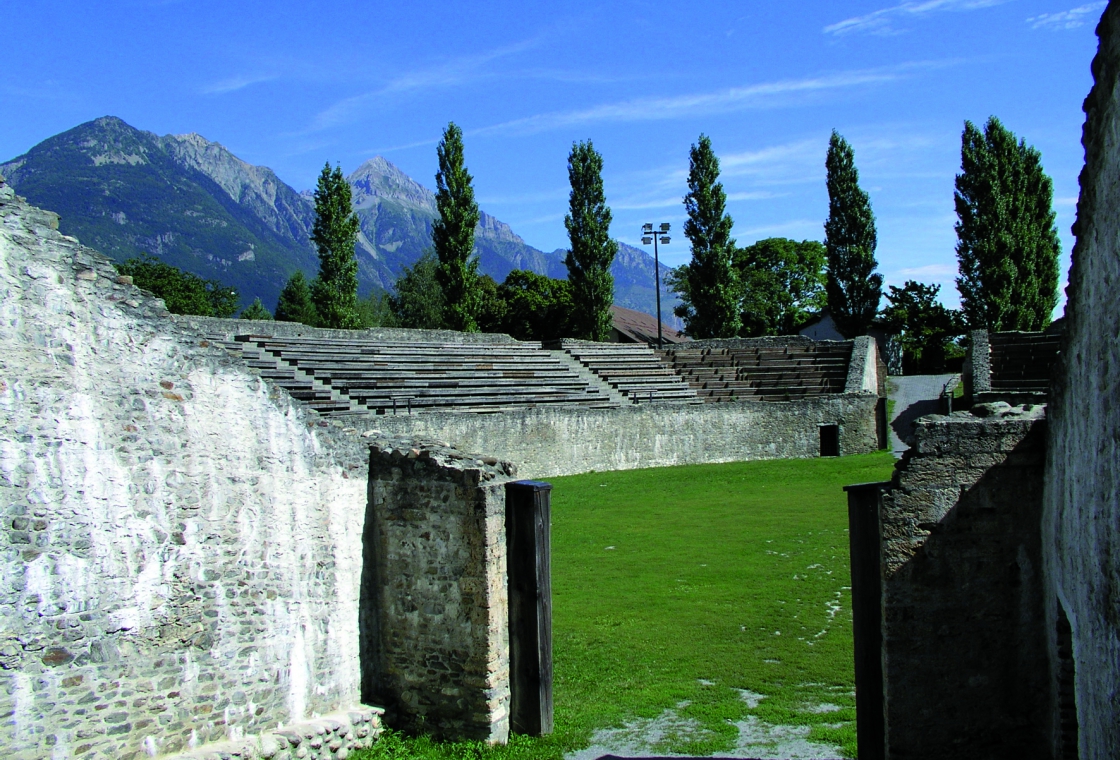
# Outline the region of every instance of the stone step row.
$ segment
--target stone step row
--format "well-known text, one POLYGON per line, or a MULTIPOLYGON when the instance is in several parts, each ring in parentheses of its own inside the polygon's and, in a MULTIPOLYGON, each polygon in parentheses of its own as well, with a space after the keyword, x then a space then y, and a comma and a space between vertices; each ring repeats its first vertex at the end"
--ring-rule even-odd
MULTIPOLYGON (((227 345, 266 378, 287 389, 293 396, 326 415, 365 413, 382 414, 397 410, 464 410, 487 411, 497 408, 524 408, 560 404, 599 407, 618 405, 597 387, 592 387, 571 368, 531 343, 526 351, 504 352, 496 358, 489 344, 450 346, 455 349, 455 358, 404 351, 394 353, 400 346, 368 343, 377 352, 355 353, 351 345, 344 351, 329 351, 335 344, 310 340, 280 341, 245 336, 227 345)), ((430 344, 429 349, 441 348, 444 344, 430 344)))
POLYGON ((699 400, 694 389, 668 365, 663 362, 659 354, 644 344, 596 344, 564 341, 560 344, 563 350, 633 403, 666 402, 694 403, 699 400))
POLYGON ((850 343, 833 346, 741 347, 691 349, 686 347, 676 347, 665 352, 665 357, 679 374, 686 378, 704 402, 723 402, 737 400, 760 400, 773 401, 844 392, 851 352, 850 343))

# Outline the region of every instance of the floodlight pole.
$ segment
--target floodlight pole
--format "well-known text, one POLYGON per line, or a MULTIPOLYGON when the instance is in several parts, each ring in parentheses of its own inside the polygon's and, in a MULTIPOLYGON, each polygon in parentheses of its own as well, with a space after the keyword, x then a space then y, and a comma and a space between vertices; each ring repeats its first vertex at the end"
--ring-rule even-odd
POLYGON ((655 232, 652 223, 643 224, 642 231, 643 236, 642 240, 643 244, 649 244, 652 236, 655 253, 655 288, 657 319, 658 349, 662 351, 663 345, 661 311, 658 242, 659 236, 662 243, 667 244, 671 241, 667 234, 670 228, 670 223, 659 223, 659 230, 655 232))

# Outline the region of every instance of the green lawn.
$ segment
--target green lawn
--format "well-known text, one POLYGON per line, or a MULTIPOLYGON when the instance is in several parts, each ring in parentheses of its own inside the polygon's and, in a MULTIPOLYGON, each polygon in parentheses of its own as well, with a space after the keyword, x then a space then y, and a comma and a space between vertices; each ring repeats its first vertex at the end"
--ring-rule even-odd
POLYGON ((854 703, 846 499, 842 485, 888 479, 895 460, 886 452, 842 458, 739 463, 587 474, 553 479, 552 564, 556 734, 538 740, 519 738, 504 748, 392 741, 362 757, 420 757, 555 758, 586 745, 594 730, 662 716, 669 710, 687 731, 669 732, 656 750, 705 754, 730 751, 739 732, 734 723, 752 715, 769 724, 810 726, 809 739, 840 745, 848 756, 855 755, 854 703))

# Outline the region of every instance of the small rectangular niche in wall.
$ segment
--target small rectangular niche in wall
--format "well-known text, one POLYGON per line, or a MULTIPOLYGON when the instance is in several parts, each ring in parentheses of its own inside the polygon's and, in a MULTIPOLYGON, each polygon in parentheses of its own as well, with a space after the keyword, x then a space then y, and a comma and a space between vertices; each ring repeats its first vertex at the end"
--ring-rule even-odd
POLYGON ((820 457, 834 457, 839 456, 840 452, 839 439, 839 425, 834 424, 832 425, 819 425, 820 445, 820 457))

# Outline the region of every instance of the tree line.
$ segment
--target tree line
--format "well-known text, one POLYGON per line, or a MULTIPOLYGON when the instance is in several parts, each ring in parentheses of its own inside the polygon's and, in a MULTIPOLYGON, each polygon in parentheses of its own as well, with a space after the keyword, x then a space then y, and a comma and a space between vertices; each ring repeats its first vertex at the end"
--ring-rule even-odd
MULTIPOLYGON (((684 233, 690 242, 691 261, 673 270, 667 281, 683 301, 675 310, 691 338, 716 338, 795 334, 826 308, 844 337, 865 334, 875 322, 899 336, 910 371, 937 371, 962 350, 959 339, 969 329, 1040 331, 1048 325, 1057 301, 1059 244, 1052 207, 1052 181, 1042 170, 1040 154, 991 117, 982 129, 967 120, 962 136, 962 167, 954 186, 961 309, 950 310, 939 303, 939 287, 910 280, 885 292, 875 256, 877 235, 869 194, 861 188, 852 146, 834 129, 825 158, 829 208, 822 242, 772 238, 737 247, 712 141, 703 133, 690 150, 684 233)), ((340 329, 384 326, 506 332, 520 339, 582 338, 601 341, 610 339, 613 280, 610 269, 619 246, 610 235, 611 216, 602 181, 603 160, 590 141, 574 143, 567 161, 571 189, 565 223, 569 238, 566 281, 516 269, 501 283, 479 273, 473 238, 480 214, 465 161, 462 129, 450 122, 437 148, 436 207, 431 248, 401 274, 393 292, 358 298, 355 247, 360 225, 351 207, 350 188, 339 167, 324 166, 315 189, 315 219, 311 236, 321 263, 312 281, 297 270, 285 285, 275 309, 275 319, 340 329)), ((118 266, 138 284, 163 296, 172 312, 230 316, 236 311, 237 292, 144 256, 118 266)), ((274 318, 258 299, 240 315, 251 320, 274 318)))
MULTIPOLYGON (((400 275, 394 293, 370 295, 365 307, 357 297, 355 248, 359 219, 350 209, 350 189, 338 168, 324 167, 315 192, 316 221, 312 237, 320 257, 320 272, 311 283, 298 271, 289 279, 278 300, 275 318, 323 327, 346 328, 377 326, 504 332, 521 339, 583 338, 601 341, 610 339, 613 280, 610 270, 618 245, 609 235, 611 213, 605 202, 602 179, 602 158, 590 141, 574 143, 567 163, 572 190, 565 222, 571 245, 565 260, 569 278, 562 281, 524 270, 513 270, 501 284, 478 272, 478 259, 474 252, 474 236, 480 217, 470 174, 466 167, 462 131, 455 123, 449 123, 437 148, 436 200, 437 216, 432 225, 432 247, 400 275)), ((250 307, 259 319, 261 311, 250 307)))
POLYGON ((883 291, 883 276, 876 271, 877 233, 869 196, 860 186, 852 146, 834 129, 825 159, 829 209, 823 244, 772 239, 739 249, 731 237, 732 219, 725 211, 726 197, 719 179, 719 161, 704 135, 691 150, 685 233, 691 242, 692 261, 674 271, 671 282, 683 300, 675 312, 684 320, 686 333, 699 339, 793 333, 826 305, 839 331, 848 338, 864 334, 876 323, 900 338, 908 371, 927 372, 943 370, 947 361, 964 353, 960 338, 970 329, 1038 331, 1049 325, 1058 297, 1060 243, 1052 207, 1052 181, 1043 171, 1039 152, 1019 139, 993 115, 981 129, 967 120, 962 135, 962 164, 955 185, 959 310, 950 310, 938 301, 940 287, 911 280, 883 291), (884 295, 888 305, 879 308, 884 295))

